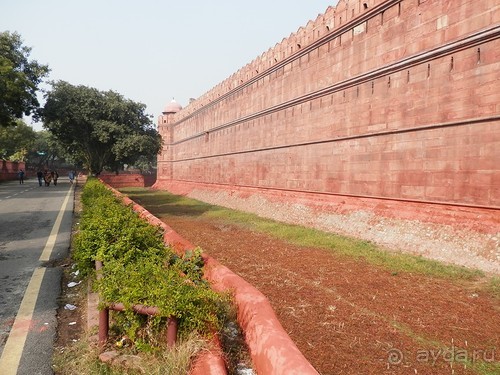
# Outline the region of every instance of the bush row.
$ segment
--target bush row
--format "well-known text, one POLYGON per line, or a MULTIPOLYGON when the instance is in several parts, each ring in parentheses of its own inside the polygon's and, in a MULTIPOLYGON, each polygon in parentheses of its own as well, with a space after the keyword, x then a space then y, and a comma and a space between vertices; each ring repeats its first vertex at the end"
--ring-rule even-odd
POLYGON ((82 197, 83 210, 78 233, 75 237, 73 255, 82 276, 95 276, 95 261, 103 261, 102 277, 94 283, 104 304, 122 302, 127 309, 120 319, 121 330, 133 340, 139 339, 143 342, 152 342, 157 332, 163 329, 167 318, 171 316, 177 317, 179 324, 179 332, 182 336, 194 330, 200 333, 209 333, 219 330, 225 313, 226 298, 211 290, 209 285, 202 277, 203 260, 199 249, 187 253, 181 257, 175 254, 171 248, 165 246, 161 229, 153 226, 142 219, 111 192, 98 179, 89 179, 83 188, 82 197), (162 316, 145 318, 132 312, 130 307, 137 304, 159 307, 162 316))

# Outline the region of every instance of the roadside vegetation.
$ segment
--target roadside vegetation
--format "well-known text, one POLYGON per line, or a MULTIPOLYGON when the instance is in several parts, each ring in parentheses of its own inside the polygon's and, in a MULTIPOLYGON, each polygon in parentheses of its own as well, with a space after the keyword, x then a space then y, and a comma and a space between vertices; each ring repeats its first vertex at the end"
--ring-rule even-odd
POLYGON ((59 352, 55 355, 54 362, 54 366, 55 374, 69 374, 73 375, 82 374, 119 375, 127 374, 131 375, 140 374, 154 374, 187 375, 193 359, 206 347, 206 340, 195 333, 187 337, 180 340, 176 345, 174 349, 154 352, 142 352, 138 355, 137 351, 132 348, 125 348, 121 351, 128 354, 122 356, 121 362, 110 365, 99 360, 99 348, 95 345, 89 345, 88 341, 84 339, 79 341, 59 352))
POLYGON ((150 373, 187 374, 192 361, 207 344, 215 333, 222 331, 231 309, 228 296, 217 294, 202 277, 203 262, 200 256, 201 250, 188 252, 182 256, 177 254, 170 248, 164 245, 161 230, 147 223, 117 198, 97 179, 89 179, 85 185, 81 197, 83 208, 77 233, 72 242, 72 257, 82 281, 91 279, 94 290, 101 296, 101 308, 108 304, 120 302, 126 306, 126 312, 113 312, 108 348, 119 352, 125 360, 111 365, 103 363, 98 358, 100 350, 96 345, 89 345, 88 337, 56 353, 54 361, 56 374, 97 373, 101 374, 150 373), (175 316, 179 321, 178 341, 173 348, 168 348, 166 341, 166 323, 169 316, 175 316), (161 314, 155 317, 139 315, 131 311, 131 307, 136 304, 159 307, 161 314), (94 265, 96 260, 103 261, 102 278, 97 279, 94 265))

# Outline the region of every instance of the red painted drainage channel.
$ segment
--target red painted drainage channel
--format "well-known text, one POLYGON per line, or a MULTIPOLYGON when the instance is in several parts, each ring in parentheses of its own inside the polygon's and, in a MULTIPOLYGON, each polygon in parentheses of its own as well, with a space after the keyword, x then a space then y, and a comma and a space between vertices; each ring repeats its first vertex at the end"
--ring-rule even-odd
MULTIPOLYGON (((220 291, 232 291, 238 310, 238 321, 245 335, 245 339, 248 346, 254 367, 258 374, 289 375, 300 375, 319 374, 299 350, 283 328, 276 316, 267 298, 253 286, 208 255, 202 254, 205 262, 205 277, 211 282, 214 290, 220 291)), ((123 198, 125 204, 129 205, 145 219, 153 225, 161 227, 164 231, 164 242, 180 252, 196 248, 193 244, 176 233, 173 229, 139 205, 110 186, 106 184, 109 189, 116 195, 123 198)), ((208 364, 202 372, 192 372, 191 375, 220 375, 228 373, 224 369, 208 364)), ((223 364, 224 360, 220 359, 219 363, 223 364)))

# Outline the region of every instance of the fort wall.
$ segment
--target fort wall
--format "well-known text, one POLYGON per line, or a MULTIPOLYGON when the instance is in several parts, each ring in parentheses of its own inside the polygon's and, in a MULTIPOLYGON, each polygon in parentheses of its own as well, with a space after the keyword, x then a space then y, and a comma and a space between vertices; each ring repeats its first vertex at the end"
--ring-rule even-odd
POLYGON ((0 181, 14 180, 18 179, 18 172, 21 170, 25 170, 25 163, 23 162, 15 162, 3 160, 0 160, 0 181))
POLYGON ((158 159, 158 179, 155 187, 182 193, 207 201, 249 211, 289 222, 299 223, 356 236, 439 259, 448 259, 446 248, 469 266, 478 257, 494 264, 500 271, 500 89, 500 5, 495 0, 375 0, 369 1, 341 0, 336 7, 332 7, 178 112, 159 116, 159 130, 164 140, 164 147, 158 159), (475 253, 469 262, 468 251, 475 253))
POLYGON ((156 174, 125 173, 117 174, 111 173, 104 173, 99 175, 101 180, 114 188, 131 187, 149 187, 153 185, 156 181, 156 174))

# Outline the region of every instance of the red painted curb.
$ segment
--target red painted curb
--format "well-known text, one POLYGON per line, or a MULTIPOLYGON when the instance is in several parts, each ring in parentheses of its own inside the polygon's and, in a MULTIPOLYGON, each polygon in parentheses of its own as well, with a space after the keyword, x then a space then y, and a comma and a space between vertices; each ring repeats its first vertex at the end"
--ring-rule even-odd
MULTIPOLYGON (((245 334, 245 339, 250 351, 254 367, 258 374, 289 375, 313 375, 318 373, 299 350, 283 328, 276 316, 267 298, 253 286, 208 255, 203 254, 205 265, 205 277, 211 282, 214 289, 218 291, 232 291, 238 310, 238 321, 245 334)), ((130 204, 139 215, 154 225, 161 226, 164 230, 164 240, 176 250, 181 252, 186 250, 196 248, 193 244, 180 236, 173 229, 153 215, 147 210, 113 188, 106 184, 113 193, 123 199, 125 204, 130 204)), ((207 364, 204 371, 198 374, 211 375, 219 375, 223 372, 208 372, 212 367, 207 364)))
POLYGON ((202 352, 196 359, 188 375, 227 375, 227 373, 220 341, 216 335, 211 342, 211 348, 207 351, 202 352))
POLYGON ((222 265, 208 255, 205 259, 205 277, 211 281, 214 289, 220 291, 225 291, 229 290, 234 292, 234 297, 238 310, 238 321, 245 334, 245 340, 249 349, 255 369, 258 374, 291 375, 299 375, 318 374, 314 367, 309 363, 290 338, 278 320, 267 298, 259 291, 249 283, 226 267, 222 265))

